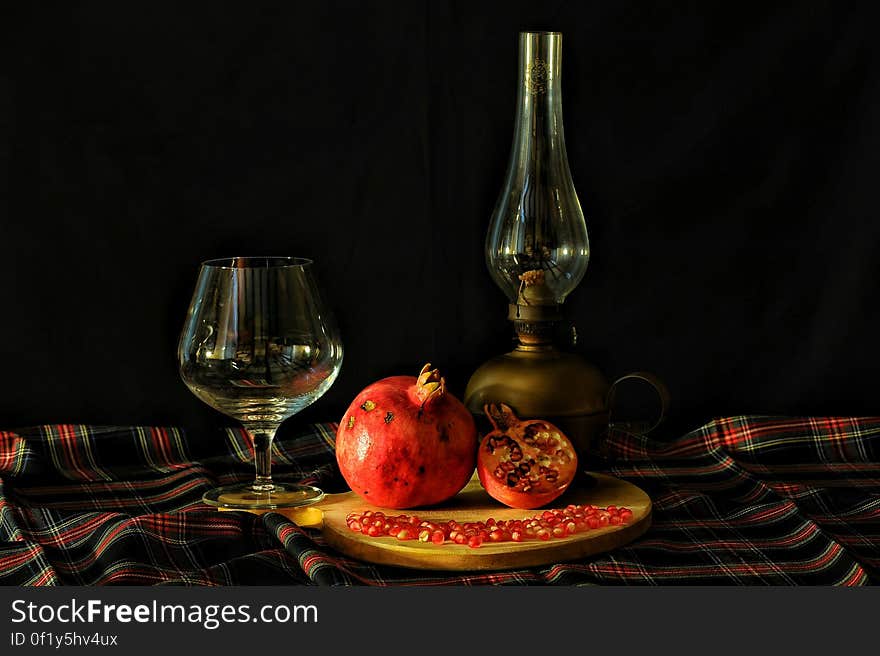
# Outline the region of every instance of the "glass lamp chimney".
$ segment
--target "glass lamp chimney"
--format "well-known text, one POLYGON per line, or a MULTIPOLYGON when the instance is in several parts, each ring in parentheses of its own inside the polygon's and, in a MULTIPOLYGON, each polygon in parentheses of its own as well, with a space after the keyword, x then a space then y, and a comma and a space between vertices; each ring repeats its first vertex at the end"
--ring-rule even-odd
POLYGON ((583 278, 587 268, 590 254, 589 239, 582 209, 572 181, 566 149, 561 98, 561 52, 562 34, 558 32, 524 32, 519 35, 519 78, 515 127, 511 154, 504 184, 493 212, 485 244, 487 266, 494 280, 514 305, 560 305, 583 278))

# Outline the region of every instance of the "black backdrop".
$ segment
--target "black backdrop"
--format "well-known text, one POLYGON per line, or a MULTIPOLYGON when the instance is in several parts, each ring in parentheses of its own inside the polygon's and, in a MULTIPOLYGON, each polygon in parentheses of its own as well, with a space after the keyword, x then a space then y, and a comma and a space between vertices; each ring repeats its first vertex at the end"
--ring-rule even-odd
POLYGON ((483 259, 483 239, 508 157, 514 117, 517 31, 524 29, 560 29, 563 39, 563 99, 570 164, 587 218, 594 252, 587 276, 566 305, 580 332, 579 350, 611 376, 642 368, 664 377, 674 397, 670 427, 688 428, 725 413, 876 414, 878 353, 874 312, 880 238, 876 209, 880 116, 877 23, 870 4, 788 3, 747 11, 738 3, 710 9, 708 3, 528 2, 298 2, 272 7, 139 3, 71 3, 6 13, 0 99, 5 190, 0 239, 0 336, 4 375, 0 384, 0 429, 49 422, 177 424, 198 431, 230 423, 191 396, 177 376, 174 349, 201 259, 250 253, 311 256, 341 324, 347 351, 340 379, 300 420, 337 419, 358 389, 384 374, 415 373, 426 360, 442 368, 456 394, 479 363, 511 346, 505 297, 490 281, 483 259))

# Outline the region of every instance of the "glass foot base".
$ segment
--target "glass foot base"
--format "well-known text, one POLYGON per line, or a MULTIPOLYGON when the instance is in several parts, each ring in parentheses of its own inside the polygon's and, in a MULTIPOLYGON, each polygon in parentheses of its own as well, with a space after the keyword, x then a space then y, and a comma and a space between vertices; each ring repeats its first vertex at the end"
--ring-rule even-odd
POLYGON ((203 502, 209 505, 226 509, 253 510, 262 510, 294 507, 308 505, 315 503, 323 498, 324 494, 320 489, 311 486, 282 483, 275 483, 271 491, 259 491, 253 489, 252 483, 242 483, 213 489, 205 493, 202 498, 203 502))

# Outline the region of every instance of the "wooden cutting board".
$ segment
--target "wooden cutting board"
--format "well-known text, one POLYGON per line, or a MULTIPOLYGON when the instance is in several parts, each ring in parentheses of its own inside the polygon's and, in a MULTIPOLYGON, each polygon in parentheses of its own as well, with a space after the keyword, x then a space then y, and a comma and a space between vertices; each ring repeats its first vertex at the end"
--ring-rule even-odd
POLYGON ((430 570, 485 571, 511 569, 544 565, 578 559, 613 549, 628 543, 640 536, 649 528, 651 519, 651 501, 647 494, 628 482, 604 474, 590 473, 586 483, 568 491, 549 507, 562 508, 569 504, 591 504, 602 507, 610 505, 624 506, 633 510, 633 517, 627 525, 605 527, 547 541, 528 540, 522 542, 486 543, 476 549, 465 545, 422 543, 417 540, 401 541, 391 537, 371 537, 349 530, 345 521, 348 513, 381 510, 387 514, 414 514, 429 520, 484 521, 491 517, 497 520, 521 519, 534 516, 542 510, 521 510, 509 508, 489 497, 475 476, 459 494, 441 507, 415 510, 389 510, 370 505, 352 492, 325 496, 321 502, 310 507, 276 510, 303 526, 320 527, 327 542, 337 550, 351 557, 378 564, 430 570))

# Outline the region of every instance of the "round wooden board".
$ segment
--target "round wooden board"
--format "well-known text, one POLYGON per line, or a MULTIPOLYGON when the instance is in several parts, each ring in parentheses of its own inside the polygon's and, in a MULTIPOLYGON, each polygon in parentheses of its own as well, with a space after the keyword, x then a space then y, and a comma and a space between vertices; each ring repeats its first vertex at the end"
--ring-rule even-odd
POLYGON ((330 545, 348 556, 378 564, 430 570, 487 571, 531 567, 579 559, 627 544, 641 535, 649 528, 651 519, 651 501, 647 494, 628 482, 604 474, 590 473, 590 483, 568 491, 551 505, 556 509, 570 504, 591 504, 602 507, 614 504, 630 508, 634 512, 631 522, 622 526, 610 526, 547 541, 529 540, 523 542, 485 543, 480 548, 471 548, 465 545, 423 543, 416 540, 401 541, 388 537, 374 538, 349 530, 345 521, 348 513, 369 510, 382 510, 388 514, 415 514, 424 519, 454 519, 461 522, 485 520, 492 517, 498 520, 520 519, 533 516, 541 510, 521 510, 504 507, 486 494, 476 475, 455 498, 441 507, 406 511, 382 509, 368 504, 353 493, 329 495, 318 505, 285 513, 302 524, 308 524, 310 514, 314 525, 318 524, 316 511, 320 510, 323 516, 323 534, 330 545))

